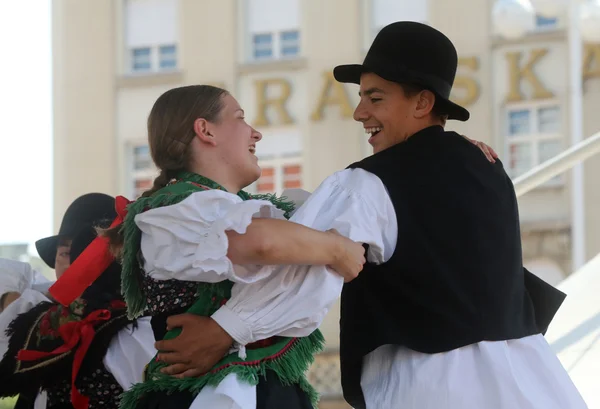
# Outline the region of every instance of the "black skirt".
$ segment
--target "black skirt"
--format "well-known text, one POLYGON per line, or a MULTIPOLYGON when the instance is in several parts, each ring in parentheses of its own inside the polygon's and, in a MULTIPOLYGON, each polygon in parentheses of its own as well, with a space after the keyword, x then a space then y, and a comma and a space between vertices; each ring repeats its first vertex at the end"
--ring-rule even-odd
MULTIPOLYGON (((271 371, 267 371, 266 376, 261 378, 257 387, 257 409, 314 409, 307 394, 297 385, 283 385, 275 373, 271 371)), ((194 399, 193 395, 187 391, 173 393, 169 395, 159 392, 149 393, 141 399, 136 409, 186 409, 190 407, 194 399)))

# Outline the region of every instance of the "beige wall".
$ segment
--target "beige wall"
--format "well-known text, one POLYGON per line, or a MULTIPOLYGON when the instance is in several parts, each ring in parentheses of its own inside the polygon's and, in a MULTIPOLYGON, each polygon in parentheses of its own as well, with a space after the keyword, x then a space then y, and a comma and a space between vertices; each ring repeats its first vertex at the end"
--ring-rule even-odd
POLYGON ((180 0, 181 41, 180 41, 182 69, 184 76, 184 83, 191 84, 220 82, 225 83, 227 88, 233 89, 235 85, 237 38, 237 13, 236 0, 205 0, 201 1, 191 0, 180 0))
MULTIPOLYGON (((361 37, 360 1, 354 0, 342 2, 338 0, 325 2, 313 1, 304 2, 305 27, 306 34, 303 38, 306 43, 306 50, 310 56, 307 77, 307 103, 311 114, 315 112, 326 82, 324 75, 331 72, 335 65, 362 62, 361 37)), ((327 176, 336 171, 344 168, 352 162, 364 156, 364 145, 365 135, 361 125, 346 117, 342 117, 340 106, 331 105, 322 110, 322 119, 318 121, 313 120, 308 117, 305 135, 306 150, 305 155, 307 174, 306 184, 308 189, 312 190, 327 176)), ((353 109, 357 100, 358 86, 348 85, 343 87, 353 109)), ((329 88, 330 96, 336 90, 329 88)))
POLYGON ((54 145, 54 225, 56 231, 68 205, 79 195, 93 191, 115 193, 117 177, 115 165, 116 142, 114 137, 115 117, 114 103, 115 95, 114 85, 115 81, 114 64, 115 53, 113 40, 115 29, 113 22, 114 11, 112 2, 104 1, 55 0, 51 3, 53 7, 53 65, 54 145))
POLYGON ((476 87, 478 94, 477 100, 465 107, 471 112, 471 118, 468 122, 451 121, 447 124, 447 128, 481 141, 496 147, 497 143, 492 127, 494 113, 491 104, 493 90, 491 86, 492 72, 492 59, 491 38, 486 34, 490 31, 488 18, 468 18, 468 24, 465 24, 465 17, 462 18, 456 14, 458 10, 469 10, 470 16, 486 16, 488 12, 487 1, 458 0, 449 1, 441 0, 434 0, 430 5, 431 24, 449 37, 455 45, 460 59, 470 60, 459 65, 456 84, 452 94, 455 101, 462 100, 467 97, 467 86, 476 87), (475 59, 475 65, 471 66, 471 59, 475 59))

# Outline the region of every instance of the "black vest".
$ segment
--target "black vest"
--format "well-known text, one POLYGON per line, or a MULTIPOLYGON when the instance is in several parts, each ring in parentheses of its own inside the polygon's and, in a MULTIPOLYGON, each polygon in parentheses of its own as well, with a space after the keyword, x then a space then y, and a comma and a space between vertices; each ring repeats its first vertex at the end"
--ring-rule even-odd
POLYGON ((430 354, 444 352, 478 342, 515 339, 543 332, 564 298, 564 294, 527 274, 535 289, 558 297, 529 296, 522 260, 518 207, 513 185, 499 161, 492 165, 478 148, 454 132, 445 132, 439 125, 420 131, 407 140, 354 164, 349 168, 361 168, 378 176, 386 187, 394 207, 397 219, 398 233, 396 248, 390 260, 382 265, 367 264, 357 279, 344 286, 341 301, 341 330, 340 349, 343 387, 346 400, 356 409, 365 408, 360 383, 363 357, 380 346, 388 344, 401 345, 416 351, 430 354), (536 301, 545 302, 552 297, 553 305, 539 314, 544 322, 536 321, 536 301))

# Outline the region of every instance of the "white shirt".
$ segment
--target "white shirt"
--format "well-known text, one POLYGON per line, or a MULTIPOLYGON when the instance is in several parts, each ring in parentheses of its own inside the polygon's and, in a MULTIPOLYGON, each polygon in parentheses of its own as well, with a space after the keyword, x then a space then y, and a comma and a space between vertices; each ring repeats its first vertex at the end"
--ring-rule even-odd
MULTIPOLYGON (((226 259, 227 239, 224 230, 231 229, 243 233, 253 217, 282 217, 268 202, 252 201, 242 202, 237 196, 218 191, 194 193, 180 204, 145 212, 135 218, 142 231, 142 248, 147 273, 157 279, 171 278, 212 282, 229 279, 235 282, 231 299, 212 317, 241 345, 275 335, 302 336, 313 331, 341 292, 342 278, 322 267, 296 266, 234 266, 226 259)), ((578 409, 587 407, 542 335, 536 335, 522 339, 502 342, 484 342, 433 355, 423 354, 395 345, 383 345, 365 357, 361 382, 368 409, 468 409, 561 408, 578 409)), ((294 215, 291 220, 319 230, 335 229, 350 239, 371 245, 368 257, 371 262, 380 263, 388 261, 395 249, 398 234, 396 216, 390 197, 380 179, 364 170, 343 170, 327 178, 294 215)), ((234 375, 230 375, 216 388, 206 387, 201 392, 191 408, 210 408, 254 409, 256 405, 255 388, 239 383, 234 375)))
MULTIPOLYGON (((106 368, 112 374, 123 389, 128 390, 133 384, 142 382, 145 365, 153 358, 156 353, 154 346, 154 337, 149 316, 137 320, 137 328, 133 329, 131 325, 120 330, 111 341, 103 361, 106 368)), ((22 295, 7 307, 0 315, 0 357, 3 357, 8 349, 9 339, 4 332, 8 326, 19 314, 26 312, 41 302, 50 301, 40 290, 49 288, 53 282, 48 280, 31 268, 30 264, 0 258, 0 294, 7 292, 18 292, 22 295)), ((47 401, 46 392, 41 392, 36 399, 33 409, 45 409, 47 401)))

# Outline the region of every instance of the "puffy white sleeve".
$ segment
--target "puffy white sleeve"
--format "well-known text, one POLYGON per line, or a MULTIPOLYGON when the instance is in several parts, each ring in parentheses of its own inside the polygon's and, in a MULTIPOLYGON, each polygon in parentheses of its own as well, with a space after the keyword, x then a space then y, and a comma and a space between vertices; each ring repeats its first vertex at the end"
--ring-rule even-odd
MULTIPOLYGON (((323 266, 276 266, 267 277, 258 283, 244 284, 240 283, 233 286, 231 299, 212 316, 234 339, 238 344, 243 345, 275 335, 290 336, 307 336, 319 326, 328 311, 340 295, 343 284, 342 277, 323 266)), ((292 217, 293 221, 321 231, 335 229, 341 234, 355 241, 370 244, 368 259, 376 263, 387 261, 393 253, 397 238, 396 216, 387 191, 379 178, 363 170, 344 170, 333 175, 324 182, 292 217)))
POLYGON ((6 334, 6 330, 11 322, 19 315, 28 311, 38 304, 45 301, 50 301, 45 295, 37 291, 29 289, 25 289, 21 293, 20 297, 9 305, 5 310, 0 313, 0 359, 2 358, 8 349, 9 338, 6 334))
POLYGON ((258 281, 270 273, 270 269, 257 266, 241 266, 232 264, 227 255, 228 245, 227 230, 233 230, 240 234, 245 233, 253 218, 283 218, 283 213, 267 200, 243 200, 237 196, 220 190, 209 190, 192 194, 180 203, 147 211, 136 216, 135 221, 142 233, 141 242, 141 249, 144 260, 144 268, 147 274, 158 280, 172 279, 213 283, 228 280, 236 282, 247 283, 258 281))
POLYGON ((9 292, 14 292, 23 293, 26 289, 30 288, 34 282, 40 275, 40 274, 33 270, 31 266, 27 263, 8 259, 0 259, 0 295, 9 292))

